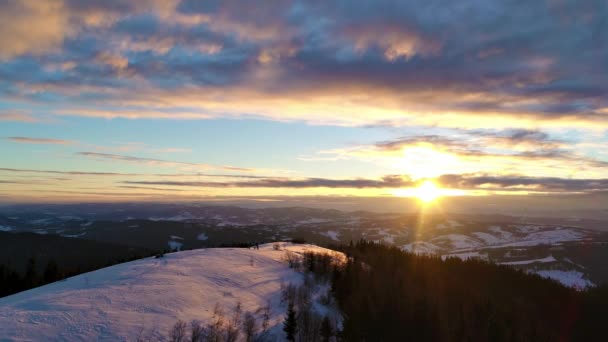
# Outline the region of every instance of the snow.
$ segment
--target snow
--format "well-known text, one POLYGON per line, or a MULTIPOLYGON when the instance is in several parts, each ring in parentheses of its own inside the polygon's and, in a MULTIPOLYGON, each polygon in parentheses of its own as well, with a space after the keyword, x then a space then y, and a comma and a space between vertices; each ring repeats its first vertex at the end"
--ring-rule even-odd
POLYGON ((460 234, 448 234, 446 235, 442 235, 431 240, 432 242, 436 243, 438 242, 447 244, 450 247, 454 249, 463 249, 480 247, 482 244, 478 241, 468 236, 460 234))
POLYGON ((202 233, 197 236, 197 240, 204 241, 208 240, 208 236, 204 233, 202 233))
POLYGON ((281 323, 286 307, 280 301, 280 283, 300 283, 304 277, 290 268, 283 260, 285 250, 297 253, 308 251, 330 253, 338 253, 317 246, 284 244, 282 251, 274 251, 271 244, 261 245, 259 250, 234 248, 197 250, 166 254, 164 258, 147 258, 98 270, 0 299, 0 340, 39 341, 134 341, 141 330, 150 331, 155 330, 164 336, 177 320, 190 321, 194 319, 207 322, 212 318, 214 305, 219 304, 227 313, 240 301, 244 311, 253 312, 271 302, 270 333, 282 337, 281 323))
POLYGON ((148 220, 153 221, 173 221, 178 222, 191 220, 197 218, 188 212, 183 212, 179 214, 174 216, 168 217, 149 217, 148 220))
POLYGON ((63 215, 65 216, 59 216, 58 218, 65 221, 78 220, 82 220, 82 218, 77 216, 67 215, 63 215))
POLYGON ((330 222, 330 220, 321 218, 308 218, 310 219, 302 220, 298 221, 297 224, 314 224, 325 223, 330 222))
POLYGON ((442 249, 441 248, 431 243, 423 241, 418 241, 411 243, 401 246, 401 250, 412 253, 419 254, 434 254, 438 251, 442 249))
POLYGON ((454 220, 448 220, 447 223, 453 228, 460 227, 464 225, 459 222, 454 220))
POLYGON ((485 254, 481 254, 478 252, 464 252, 466 253, 462 253, 446 254, 441 256, 442 260, 446 260, 448 258, 459 258, 464 261, 464 260, 473 259, 480 259, 487 260, 487 255, 485 254))
POLYGON ((30 220, 29 223, 37 225, 44 224, 45 224, 51 221, 51 219, 50 218, 46 218, 44 219, 40 219, 30 220))
POLYGON ((505 241, 502 240, 502 239, 491 234, 483 232, 474 232, 473 235, 475 235, 478 239, 483 240, 486 244, 491 245, 497 244, 505 241))
POLYGON ((171 250, 175 250, 180 251, 182 246, 183 246, 183 243, 177 241, 171 240, 169 240, 168 243, 168 245, 171 250))
POLYGON ((501 240, 510 240, 513 238, 513 234, 511 232, 503 230, 500 226, 492 226, 487 229, 487 230, 493 233, 494 233, 495 237, 497 234, 498 236, 501 240))
POLYGON ((546 263, 558 261, 551 254, 550 256, 541 259, 525 260, 521 261, 503 262, 499 264, 506 265, 525 265, 535 263, 546 263))
POLYGON ((521 226, 516 226, 517 231, 521 233, 529 233, 538 231, 540 228, 539 226, 529 225, 519 225, 521 226))
POLYGON ((387 235, 383 237, 383 241, 388 244, 394 244, 394 236, 388 235, 387 235))
POLYGON ((340 241, 339 238, 339 232, 332 230, 328 230, 330 231, 323 232, 319 234, 330 238, 335 241, 340 241))
POLYGON ((386 229, 379 229, 378 232, 378 234, 382 236, 382 239, 377 242, 383 242, 390 245, 394 244, 395 236, 390 230, 386 229))
POLYGON ((571 229, 557 229, 553 230, 537 231, 529 234, 522 238, 518 238, 516 241, 504 244, 491 246, 492 248, 497 247, 516 247, 535 246, 543 244, 550 245, 554 245, 563 242, 584 240, 586 237, 584 233, 571 229))
POLYGON ((532 272, 546 278, 554 279, 567 286, 572 287, 579 289, 584 289, 595 285, 589 280, 584 278, 583 273, 576 271, 572 270, 568 271, 558 270, 536 270, 532 272))
POLYGON ((81 232, 83 233, 73 234, 63 234, 62 236, 70 238, 78 238, 83 236, 87 234, 87 232, 81 232))
POLYGON ((448 220, 444 223, 439 223, 435 225, 435 228, 438 230, 444 230, 452 228, 457 228, 462 226, 464 225, 459 222, 454 220, 448 220))
POLYGON ((0 225, 0 231, 8 232, 13 230, 13 228, 8 226, 0 225))

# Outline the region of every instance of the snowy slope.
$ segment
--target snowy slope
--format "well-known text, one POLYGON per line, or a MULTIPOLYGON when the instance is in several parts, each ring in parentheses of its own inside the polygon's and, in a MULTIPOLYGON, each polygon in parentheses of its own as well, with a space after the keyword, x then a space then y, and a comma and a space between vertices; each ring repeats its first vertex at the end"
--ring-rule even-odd
MULTIPOLYGON (((244 310, 253 312, 271 302, 271 326, 275 325, 274 331, 280 334, 280 326, 285 310, 284 305, 280 303, 280 283, 297 283, 302 281, 302 275, 290 269, 283 259, 285 251, 275 251, 270 244, 261 246, 259 250, 234 248, 194 250, 170 254, 158 259, 150 258, 109 267, 0 299, 0 341, 115 341, 134 340, 141 330, 155 330, 164 335, 178 319, 189 321, 195 319, 205 322, 212 317, 214 307, 217 303, 228 311, 240 301, 244 310)), ((316 246, 286 244, 284 249, 298 253, 306 250, 337 253, 316 246)))

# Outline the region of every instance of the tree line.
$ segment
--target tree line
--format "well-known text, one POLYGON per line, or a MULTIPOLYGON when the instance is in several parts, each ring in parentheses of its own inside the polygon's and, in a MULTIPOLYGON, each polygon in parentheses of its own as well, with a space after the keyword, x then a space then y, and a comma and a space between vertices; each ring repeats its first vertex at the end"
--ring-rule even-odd
POLYGON ((0 263, 0 297, 6 296, 61 280, 80 274, 92 271, 109 266, 139 259, 150 255, 133 255, 128 257, 112 259, 103 264, 94 263, 81 265, 76 267, 70 267, 58 264, 55 260, 51 259, 42 267, 38 263, 36 258, 32 257, 28 259, 25 271, 20 272, 12 266, 10 262, 0 263))
POLYGON ((343 267, 334 269, 332 279, 332 292, 342 312, 344 320, 340 338, 345 341, 605 341, 608 322, 608 287, 600 286, 584 291, 577 291, 553 281, 510 268, 475 259, 463 261, 454 257, 443 261, 440 257, 414 255, 389 246, 364 241, 339 248, 349 257, 343 267))

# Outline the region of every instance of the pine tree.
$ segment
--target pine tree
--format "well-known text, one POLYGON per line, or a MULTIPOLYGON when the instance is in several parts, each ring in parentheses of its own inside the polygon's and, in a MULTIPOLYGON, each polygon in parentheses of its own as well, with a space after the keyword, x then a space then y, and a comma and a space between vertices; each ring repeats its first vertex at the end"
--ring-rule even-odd
POLYGON ((321 340, 321 341, 325 342, 329 342, 334 335, 333 328, 330 320, 328 316, 325 316, 322 322, 320 330, 321 340))
POLYGON ((288 308, 287 314, 283 323, 283 330, 286 334, 287 341, 295 341, 295 337, 297 330, 297 320, 293 302, 290 302, 288 308))
POLYGON ((37 277, 38 278, 36 270, 36 261, 34 257, 33 257, 28 260, 28 261, 24 278, 25 287, 29 289, 35 287, 38 281, 37 277))
POLYGON ((43 277, 44 283, 50 283, 55 281, 59 279, 59 272, 57 263, 53 260, 50 260, 47 264, 47 265, 43 274, 43 277))

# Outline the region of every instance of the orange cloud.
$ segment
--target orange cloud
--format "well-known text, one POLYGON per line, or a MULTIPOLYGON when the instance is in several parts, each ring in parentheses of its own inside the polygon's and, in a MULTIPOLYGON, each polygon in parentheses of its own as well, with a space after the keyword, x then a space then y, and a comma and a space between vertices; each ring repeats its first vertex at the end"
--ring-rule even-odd
POLYGON ((10 141, 18 143, 39 144, 57 144, 62 145, 73 144, 77 142, 69 140, 54 139, 46 138, 42 138, 22 137, 17 136, 13 137, 7 137, 6 139, 10 141))

